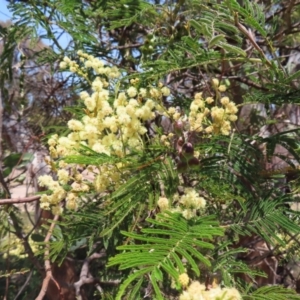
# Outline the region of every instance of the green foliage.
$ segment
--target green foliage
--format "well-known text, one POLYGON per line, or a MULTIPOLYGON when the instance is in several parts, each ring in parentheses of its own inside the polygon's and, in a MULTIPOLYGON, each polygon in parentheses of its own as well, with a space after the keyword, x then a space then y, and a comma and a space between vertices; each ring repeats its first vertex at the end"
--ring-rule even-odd
MULTIPOLYGON (((293 250, 283 243, 282 235, 295 236, 300 231, 298 213, 288 208, 298 190, 299 146, 298 129, 285 127, 278 133, 271 129, 290 116, 278 117, 275 112, 283 104, 299 103, 298 80, 300 74, 296 63, 294 73, 287 70, 285 58, 292 55, 299 38, 294 30, 299 12, 296 6, 289 8, 286 1, 208 1, 180 0, 171 2, 134 0, 108 1, 51 0, 42 2, 34 1, 11 2, 10 7, 14 14, 14 22, 10 27, 0 26, 1 37, 5 39, 0 58, 1 92, 4 96, 4 106, 21 118, 24 104, 38 103, 41 112, 45 104, 51 104, 48 110, 54 121, 39 124, 41 129, 67 137, 75 144, 83 133, 56 122, 64 108, 68 119, 83 119, 82 126, 86 126, 90 117, 94 123, 107 117, 86 108, 83 97, 76 103, 80 91, 96 91, 89 83, 101 76, 93 69, 85 74, 58 71, 58 64, 65 55, 79 63, 76 52, 80 50, 101 59, 105 68, 118 65, 122 75, 119 83, 115 78, 107 89, 110 93, 108 103, 112 105, 121 91, 127 96, 129 87, 155 89, 162 83, 170 88, 170 95, 155 99, 155 103, 163 104, 166 115, 156 111, 154 119, 142 121, 147 131, 145 135, 137 135, 142 148, 123 144, 122 155, 100 153, 90 147, 96 137, 85 138, 82 144, 73 148, 59 159, 52 153, 51 167, 54 172, 62 169, 61 165, 68 164, 68 180, 60 185, 67 196, 59 203, 64 211, 51 234, 50 242, 43 242, 51 222, 38 229, 34 227, 23 232, 19 211, 13 207, 1 209, 0 240, 9 238, 13 233, 24 242, 30 239, 40 244, 35 256, 42 262, 45 249, 49 246, 51 263, 62 264, 68 255, 82 271, 87 265, 92 275, 103 290, 101 297, 109 299, 176 299, 189 288, 178 279, 181 274, 187 273, 191 281, 198 280, 209 288, 209 278, 220 277, 218 284, 238 287, 244 299, 300 299, 293 291, 279 286, 254 287, 252 283, 265 273, 238 258, 249 253, 246 245, 239 245, 241 237, 256 236, 265 240, 271 257, 288 257, 293 250), (239 128, 239 119, 229 136, 192 131, 189 122, 190 106, 195 94, 200 92, 204 100, 213 96, 214 103, 206 107, 221 106, 223 97, 227 96, 241 109, 245 103, 263 103, 266 109, 260 121, 251 120, 248 133, 239 128), (9 95, 13 80, 23 92, 25 79, 33 74, 25 70, 33 63, 46 64, 45 72, 38 73, 38 78, 44 78, 45 74, 55 74, 58 84, 43 98, 47 102, 35 102, 40 94, 29 92, 27 96, 18 97, 13 106, 9 95), (205 201, 205 208, 192 207, 193 215, 183 214, 184 198, 190 189, 205 201), (182 128, 177 132, 173 129, 177 124, 167 111, 170 106, 179 106, 182 128), (115 169, 105 189, 96 189, 97 176, 115 169), (280 159, 287 167, 274 170, 266 168, 276 158, 280 159), (67 210, 70 192, 79 204, 77 211, 67 210), (33 46, 41 38, 48 39, 50 45, 39 50, 33 46), (193 166, 184 155, 184 146, 192 148, 193 166), (211 79, 218 79, 227 88, 226 92, 213 84, 211 79), (239 274, 247 274, 251 281, 242 283, 237 278, 239 274), (61 33, 71 39, 70 45, 64 45, 60 38, 61 33), (92 264, 89 259, 93 254, 106 253, 92 264), (64 89, 54 102, 52 98, 62 85, 64 89), (30 37, 30 43, 24 43, 24 37, 30 37), (283 182, 292 176, 292 184, 283 182), (279 145, 287 151, 278 153, 279 145), (14 54, 20 48, 21 58, 14 54), (271 131, 264 136, 263 128, 271 131), (85 184, 85 190, 80 190, 80 184, 85 184), (168 119, 170 127, 162 123, 168 119), (167 201, 166 208, 159 201, 167 201)), ((3 160, 5 178, 20 161, 24 165, 29 157, 11 152, 3 160)), ((39 114, 26 109, 24 118, 34 122, 39 114)), ((140 95, 131 97, 141 106, 150 96, 144 97, 140 95)), ((19 272, 9 269, 0 276, 14 276, 19 272)), ((55 189, 54 185, 42 195, 48 199, 55 189)), ((108 71, 101 80, 103 86, 110 80, 108 71)), ((111 133, 107 127, 104 131, 98 127, 103 137, 111 133)), ((119 127, 118 141, 122 141, 123 127, 119 127)), ((7 246, 1 243, 1 255, 8 251, 7 246)), ((23 295, 27 295, 37 287, 33 284, 23 295)), ((91 291, 88 299, 96 299, 96 292, 91 291)), ((218 118, 212 117, 204 121, 212 124, 218 118)))
POLYGON ((155 226, 154 228, 145 228, 140 231, 144 235, 125 232, 121 232, 132 240, 133 245, 123 245, 116 249, 125 251, 111 259, 108 266, 119 265, 120 270, 137 268, 140 270, 133 273, 125 280, 120 289, 117 299, 121 299, 127 287, 133 280, 138 280, 137 285, 141 285, 143 283, 138 279, 149 273, 151 281, 158 299, 163 299, 158 283, 163 281, 163 275, 162 270, 176 281, 179 275, 185 272, 186 267, 189 266, 194 273, 199 276, 200 272, 198 265, 200 262, 206 266, 210 266, 210 261, 201 254, 205 249, 211 249, 215 246, 210 242, 214 236, 223 236, 222 228, 218 228, 217 223, 210 217, 206 217, 200 218, 196 221, 189 221, 185 219, 179 214, 165 212, 157 215, 157 220, 147 219, 146 221, 155 226), (186 259, 186 263, 181 262, 186 259), (137 244, 137 241, 143 242, 137 244))
POLYGON ((279 286, 269 286, 267 287, 262 287, 257 290, 250 295, 243 295, 243 299, 250 300, 258 300, 277 299, 283 300, 292 299, 299 299, 299 296, 295 294, 294 290, 285 289, 279 286))

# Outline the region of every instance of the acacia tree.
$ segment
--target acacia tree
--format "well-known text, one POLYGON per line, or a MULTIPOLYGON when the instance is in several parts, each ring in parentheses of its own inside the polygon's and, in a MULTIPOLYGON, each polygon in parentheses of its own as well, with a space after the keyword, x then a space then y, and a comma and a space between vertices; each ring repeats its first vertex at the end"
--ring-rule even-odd
POLYGON ((196 297, 239 299, 241 293, 246 298, 290 299, 297 298, 292 292, 277 286, 263 287, 267 284, 288 284, 282 276, 277 280, 278 262, 284 266, 294 249, 299 228, 295 211, 289 209, 289 203, 296 201, 298 156, 297 135, 297 118, 290 116, 285 108, 297 103, 297 29, 298 1, 262 1, 257 4, 247 1, 187 1, 93 1, 89 2, 71 1, 58 5, 55 0, 39 4, 29 1, 12 4, 16 19, 15 28, 35 32, 38 24, 47 30, 47 38, 52 38, 54 51, 48 61, 71 71, 76 79, 76 90, 80 92, 81 103, 73 108, 74 116, 67 124, 69 132, 54 136, 49 141, 51 160, 47 161, 59 178, 41 177, 40 183, 50 189, 39 199, 43 208, 52 210, 54 217, 46 232, 31 236, 34 240, 44 239, 38 260, 45 260, 45 277, 40 296, 47 290, 50 299, 54 292, 85 297, 81 286, 91 283, 98 291, 85 291, 86 297, 139 299, 145 297, 152 299, 192 299, 196 297), (58 278, 55 263, 64 265, 76 275, 76 270, 68 265, 67 256, 75 261, 84 258, 84 263, 80 265, 80 279, 73 279, 70 290, 64 290, 64 278, 58 278), (58 38, 58 27, 73 38, 71 47, 63 50, 58 38), (268 280, 261 280, 259 271, 267 272, 268 280), (247 243, 252 245, 252 252, 243 253, 247 243), (289 118, 295 127, 285 126, 289 118), (241 110, 240 117, 236 122, 239 106, 241 110))

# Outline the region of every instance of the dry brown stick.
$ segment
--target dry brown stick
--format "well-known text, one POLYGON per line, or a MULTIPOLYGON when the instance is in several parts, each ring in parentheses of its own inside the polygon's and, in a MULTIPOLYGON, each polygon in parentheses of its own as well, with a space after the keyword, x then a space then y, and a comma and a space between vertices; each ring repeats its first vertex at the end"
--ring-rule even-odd
POLYGON ((237 76, 235 79, 240 82, 247 84, 249 86, 262 90, 268 91, 269 89, 264 87, 264 86, 258 84, 254 82, 249 79, 243 77, 237 76))
POLYGON ((3 106, 2 95, 2 91, 0 88, 0 160, 2 160, 2 153, 3 155, 2 150, 2 131, 3 115, 3 106))
POLYGON ((10 192, 6 183, 4 179, 3 173, 2 170, 2 159, 3 155, 2 142, 3 136, 2 138, 3 120, 3 102, 2 95, 2 91, 0 88, 0 182, 6 194, 6 197, 10 197, 10 192))
POLYGON ((77 299, 80 300, 82 299, 80 293, 80 288, 85 284, 90 284, 95 282, 95 280, 91 275, 89 271, 89 264, 92 260, 107 256, 105 252, 101 252, 99 253, 93 253, 91 256, 86 258, 82 266, 80 274, 80 277, 78 281, 74 283, 77 299))
POLYGON ((40 195, 36 195, 36 196, 27 197, 23 198, 18 198, 4 199, 0 199, 0 205, 11 204, 27 203, 39 200, 41 196, 40 195))
POLYGON ((59 218, 59 215, 55 215, 50 226, 46 236, 44 240, 45 244, 45 255, 44 253, 45 260, 45 264, 44 262, 45 267, 46 275, 43 281, 41 289, 39 294, 36 299, 37 300, 43 300, 44 297, 47 291, 48 286, 51 279, 57 286, 59 293, 61 289, 59 285, 55 279, 54 279, 51 268, 50 257, 49 259, 50 253, 50 246, 49 242, 52 235, 53 230, 59 218))
POLYGON ((283 19, 285 19, 287 27, 287 29, 291 29, 292 27, 292 18, 291 20, 292 11, 296 3, 296 1, 294 0, 290 0, 290 2, 288 6, 287 6, 285 11, 284 14, 283 19))
POLYGON ((263 51, 256 42, 246 28, 239 22, 238 17, 238 13, 235 13, 234 15, 234 19, 236 27, 244 34, 253 46, 260 54, 264 59, 266 62, 268 66, 272 67, 272 65, 270 61, 268 60, 263 51))

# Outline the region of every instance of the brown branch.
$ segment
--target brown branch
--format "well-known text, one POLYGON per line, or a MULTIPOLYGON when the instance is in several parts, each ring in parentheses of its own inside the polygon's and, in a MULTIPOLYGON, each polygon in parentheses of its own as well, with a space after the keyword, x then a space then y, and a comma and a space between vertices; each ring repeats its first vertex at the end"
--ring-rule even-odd
POLYGON ((36 195, 36 196, 27 197, 23 198, 18 198, 4 199, 0 199, 0 205, 11 204, 27 203, 32 202, 39 200, 41 196, 40 195, 36 195))
POLYGON ((287 28, 281 31, 272 38, 274 41, 280 38, 281 37, 286 36, 290 34, 296 33, 300 30, 295 30, 293 29, 299 28, 300 22, 296 22, 298 23, 292 24, 294 25, 289 28, 287 28))
POLYGON ((284 19, 286 20, 287 29, 292 28, 292 19, 291 21, 292 10, 294 7, 296 3, 296 1, 294 0, 290 0, 290 2, 285 11, 283 18, 284 19))
POLYGON ((138 48, 144 45, 142 44, 144 43, 135 43, 137 44, 132 44, 117 46, 112 46, 107 49, 107 51, 116 50, 120 50, 134 48, 138 48))
POLYGON ((237 81, 247 84, 247 85, 261 90, 268 91, 269 89, 250 80, 249 79, 238 76, 235 78, 233 78, 237 81))
POLYGON ((59 215, 55 215, 50 226, 46 236, 44 240, 45 244, 45 255, 44 253, 45 261, 45 267, 46 275, 43 281, 41 289, 39 294, 36 299, 37 300, 43 300, 47 290, 50 280, 51 280, 55 283, 60 293, 61 289, 59 285, 55 279, 54 279, 51 268, 50 257, 49 259, 50 253, 50 244, 49 242, 52 235, 53 230, 59 218, 59 215))
MULTIPOLYGON (((88 257, 85 259, 81 269, 80 276, 79 280, 78 281, 74 283, 77 299, 80 300, 82 299, 80 292, 81 287, 85 284, 89 284, 97 282, 97 280, 90 274, 89 269, 89 264, 92 260, 107 256, 105 252, 101 252, 99 253, 94 253, 89 257, 88 257)), ((102 290, 100 286, 99 285, 100 290, 102 290)))
POLYGON ((268 60, 263 51, 258 45, 246 28, 239 22, 238 17, 238 13, 235 13, 234 16, 234 21, 237 28, 243 33, 253 46, 260 54, 264 59, 268 66, 272 67, 272 65, 270 61, 268 60))
POLYGON ((2 91, 0 88, 0 160, 2 160, 2 153, 3 155, 2 150, 2 131, 3 115, 3 104, 2 95, 2 91))
POLYGON ((29 286, 30 280, 33 274, 33 270, 32 269, 29 273, 29 275, 28 275, 26 280, 22 286, 19 290, 17 294, 14 299, 15 300, 17 300, 22 293, 26 287, 28 284, 29 286))

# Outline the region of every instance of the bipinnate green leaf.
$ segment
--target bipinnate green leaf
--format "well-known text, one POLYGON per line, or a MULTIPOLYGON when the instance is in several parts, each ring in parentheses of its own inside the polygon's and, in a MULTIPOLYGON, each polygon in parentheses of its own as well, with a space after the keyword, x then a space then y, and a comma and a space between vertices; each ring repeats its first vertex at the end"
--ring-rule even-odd
POLYGON ((295 291, 291 289, 287 289, 281 286, 264 286, 251 293, 253 294, 247 295, 243 295, 243 299, 246 300, 293 300, 300 299, 299 295, 297 295, 295 291))
POLYGON ((218 46, 224 49, 231 54, 237 54, 243 56, 241 57, 246 57, 247 55, 246 51, 245 51, 239 47, 232 45, 228 43, 222 42, 219 41, 218 46))
POLYGON ((187 220, 179 213, 164 212, 157 215, 157 219, 146 219, 152 225, 147 228, 142 229, 140 234, 122 231, 122 234, 130 238, 132 244, 120 246, 117 249, 123 252, 110 259, 108 266, 119 265, 119 270, 132 269, 133 271, 123 283, 120 288, 117 299, 121 299, 126 290, 133 281, 138 280, 144 275, 150 276, 150 280, 157 299, 163 299, 160 293, 159 285, 165 275, 170 276, 177 280, 179 275, 185 272, 186 267, 190 267, 199 277, 200 271, 198 266, 200 262, 209 267, 211 264, 203 252, 215 248, 211 242, 214 237, 223 235, 223 229, 220 228, 212 216, 206 217, 200 217, 194 220, 187 220))
POLYGON ((221 42, 225 40, 225 36, 222 34, 218 35, 217 35, 212 38, 209 42, 209 48, 211 48, 218 44, 220 42, 221 42))

